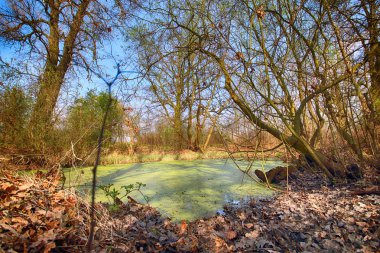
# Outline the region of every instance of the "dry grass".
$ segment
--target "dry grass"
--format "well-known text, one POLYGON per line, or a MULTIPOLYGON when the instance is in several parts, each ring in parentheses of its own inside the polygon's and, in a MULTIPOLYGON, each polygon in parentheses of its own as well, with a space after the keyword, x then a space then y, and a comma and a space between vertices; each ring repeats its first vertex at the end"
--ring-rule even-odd
POLYGON ((102 157, 102 165, 134 163, 145 162, 167 161, 184 160, 210 159, 228 158, 228 154, 226 151, 218 150, 212 150, 212 149, 203 153, 191 151, 192 150, 183 150, 179 152, 171 152, 153 151, 149 153, 138 153, 131 155, 125 153, 115 152, 110 153, 102 157))

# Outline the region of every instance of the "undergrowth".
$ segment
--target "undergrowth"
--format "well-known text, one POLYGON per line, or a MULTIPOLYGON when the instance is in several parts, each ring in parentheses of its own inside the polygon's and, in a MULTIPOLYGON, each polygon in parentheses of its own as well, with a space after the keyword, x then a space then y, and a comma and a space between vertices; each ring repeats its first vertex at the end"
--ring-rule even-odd
POLYGON ((135 201, 129 196, 132 192, 136 191, 139 192, 147 204, 149 204, 150 198, 150 197, 146 195, 142 192, 141 188, 146 187, 146 184, 144 184, 140 182, 136 182, 135 184, 131 184, 123 186, 122 186, 118 189, 117 189, 112 185, 114 184, 100 185, 99 187, 105 194, 108 198, 111 198, 112 202, 108 209, 111 211, 115 211, 119 210, 119 207, 123 204, 122 199, 126 197, 129 199, 135 201), (122 194, 122 190, 126 191, 124 192, 126 193, 122 194))

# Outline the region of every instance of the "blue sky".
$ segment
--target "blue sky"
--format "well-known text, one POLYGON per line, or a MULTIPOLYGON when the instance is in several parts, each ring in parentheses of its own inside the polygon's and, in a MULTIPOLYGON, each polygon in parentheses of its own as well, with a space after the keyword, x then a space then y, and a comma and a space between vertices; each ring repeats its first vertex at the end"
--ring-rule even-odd
MULTIPOLYGON (((139 80, 134 80, 123 82, 122 78, 133 78, 137 76, 136 72, 138 69, 136 62, 137 53, 130 44, 125 42, 125 37, 119 33, 114 28, 112 39, 103 41, 99 47, 97 54, 99 68, 93 68, 97 72, 102 72, 102 76, 109 80, 113 78, 116 73, 116 65, 121 63, 121 69, 124 73, 115 83, 112 88, 112 94, 127 106, 134 107, 136 114, 138 110, 142 114, 141 110, 153 110, 150 108, 145 108, 144 105, 149 105, 149 101, 144 99, 147 95, 143 89, 139 89, 135 95, 131 97, 132 92, 145 84, 139 80)), ((103 91, 107 91, 108 87, 104 81, 92 74, 90 79, 88 79, 88 73, 84 68, 76 67, 75 75, 66 75, 67 79, 66 85, 62 87, 59 100, 57 106, 57 111, 61 111, 65 112, 75 99, 86 95, 89 90, 103 91)), ((19 60, 15 66, 19 67, 24 64, 32 68, 34 73, 38 73, 38 69, 43 70, 44 60, 42 56, 37 60, 30 60, 25 56, 21 55, 17 52, 18 46, 12 46, 0 39, 0 57, 7 62, 12 62, 12 58, 19 60)), ((30 77, 25 76, 22 83, 33 83, 30 77)), ((0 76, 0 80, 6 85, 14 85, 18 83, 4 82, 0 76)), ((5 6, 6 0, 0 0, 0 8, 5 6)), ((32 93, 36 93, 38 89, 32 88, 32 93)), ((93 55, 88 55, 87 59, 91 59, 93 55)), ((132 25, 133 19, 127 24, 132 25)), ((23 51, 28 50, 25 48, 20 50, 23 51)), ((22 87, 29 87, 27 85, 22 87)))
MULTIPOLYGON (((99 68, 93 68, 93 70, 100 73, 101 72, 103 77, 107 79, 112 79, 116 72, 116 64, 121 64, 122 65, 121 69, 128 72, 123 74, 123 77, 132 78, 137 75, 133 73, 137 71, 137 69, 132 61, 135 61, 132 56, 134 54, 123 41, 123 36, 119 34, 115 34, 112 40, 104 40, 99 46, 100 50, 97 51, 98 59, 98 64, 99 68)), ((27 64, 29 66, 39 68, 43 68, 44 59, 30 61, 23 55, 18 52, 19 46, 13 46, 0 39, 0 56, 4 61, 10 63, 15 61, 12 60, 22 60, 14 66, 19 67, 23 64, 27 64)), ((79 78, 70 79, 71 82, 77 82, 77 84, 72 84, 75 88, 80 82, 81 88, 79 93, 83 95, 90 89, 102 90, 106 90, 107 86, 103 81, 92 74, 91 76, 91 80, 88 80, 87 72, 82 67, 76 67, 76 73, 79 78)), ((0 8, 5 8, 7 0, 0 0, 0 8)), ((87 57, 91 60, 91 55, 87 57)), ((20 51, 24 51, 22 47, 20 51)), ((29 48, 25 48, 26 51, 29 48)), ((36 73, 36 70, 32 72, 36 73)))

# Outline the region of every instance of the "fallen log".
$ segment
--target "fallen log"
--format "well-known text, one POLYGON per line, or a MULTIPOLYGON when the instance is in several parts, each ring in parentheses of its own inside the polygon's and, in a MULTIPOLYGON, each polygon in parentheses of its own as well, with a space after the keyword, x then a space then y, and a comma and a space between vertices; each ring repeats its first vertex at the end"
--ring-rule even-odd
POLYGON ((358 190, 351 192, 351 195, 380 195, 380 187, 378 186, 372 186, 370 187, 369 187, 365 189, 358 190))
POLYGON ((272 169, 265 173, 261 170, 255 170, 255 174, 262 182, 267 183, 266 179, 267 179, 269 183, 279 183, 283 180, 286 180, 287 176, 289 176, 289 178, 294 179, 295 177, 294 173, 298 170, 293 166, 285 167, 279 166, 272 169))

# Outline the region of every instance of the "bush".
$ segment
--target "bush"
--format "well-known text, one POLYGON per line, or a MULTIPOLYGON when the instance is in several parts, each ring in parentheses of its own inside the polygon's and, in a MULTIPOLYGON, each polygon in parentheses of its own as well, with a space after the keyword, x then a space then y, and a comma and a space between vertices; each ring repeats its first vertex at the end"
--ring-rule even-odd
POLYGON ((26 147, 25 139, 27 135, 27 125, 29 117, 30 111, 31 100, 20 87, 14 87, 10 88, 6 87, 4 90, 0 91, 0 145, 8 147, 26 147))
MULTIPOLYGON (((106 111, 109 97, 107 93, 103 92, 98 95, 91 91, 83 98, 77 99, 74 104, 69 110, 68 116, 65 129, 67 136, 68 145, 75 144, 75 152, 78 157, 83 157, 91 153, 96 148, 104 115, 106 111)), ((122 105, 113 97, 111 106, 108 115, 106 123, 103 141, 103 146, 106 150, 115 139, 117 134, 122 126, 123 123, 124 113, 122 105)))

